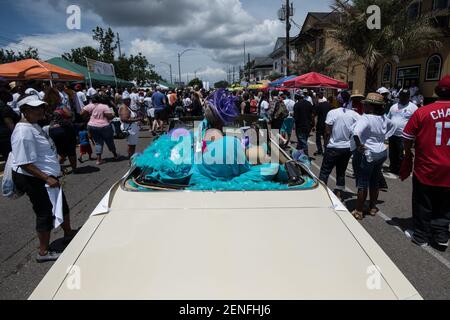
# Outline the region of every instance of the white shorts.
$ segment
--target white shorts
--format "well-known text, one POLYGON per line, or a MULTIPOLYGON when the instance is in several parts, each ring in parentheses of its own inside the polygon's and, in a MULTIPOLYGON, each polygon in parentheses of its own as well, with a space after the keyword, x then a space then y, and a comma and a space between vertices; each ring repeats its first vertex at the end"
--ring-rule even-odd
POLYGON ((123 124, 122 122, 121 129, 124 132, 128 132, 127 143, 128 145, 135 146, 138 144, 139 136, 139 125, 138 127, 137 123, 133 123, 130 127, 128 124, 123 124))
POLYGON ((138 143, 139 138, 139 134, 133 134, 129 133, 131 134, 127 137, 127 144, 130 146, 136 146, 138 143))

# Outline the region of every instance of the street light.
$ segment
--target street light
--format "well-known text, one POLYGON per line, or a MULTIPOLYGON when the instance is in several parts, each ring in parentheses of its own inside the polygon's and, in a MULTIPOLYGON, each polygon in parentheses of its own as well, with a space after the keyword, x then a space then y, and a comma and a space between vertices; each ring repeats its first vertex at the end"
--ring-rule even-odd
POLYGON ((162 64, 168 65, 170 69, 170 80, 171 84, 173 84, 172 73, 172 65, 170 63, 164 62, 159 62, 162 64))
POLYGON ((181 87, 181 64, 180 59, 181 61, 181 56, 183 56, 186 52, 190 51, 194 51, 196 49, 187 49, 182 52, 183 53, 178 53, 178 60, 179 76, 179 83, 181 87))

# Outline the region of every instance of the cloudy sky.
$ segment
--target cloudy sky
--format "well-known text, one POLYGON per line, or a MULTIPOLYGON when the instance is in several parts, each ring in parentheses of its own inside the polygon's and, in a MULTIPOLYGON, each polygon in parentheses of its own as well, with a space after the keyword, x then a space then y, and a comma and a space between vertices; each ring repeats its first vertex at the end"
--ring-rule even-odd
MULTIPOLYGON (((281 0, 72 0, 0 0, 1 9, 0 47, 6 47, 16 50, 23 50, 30 46, 39 48, 41 58, 46 59, 57 56, 73 48, 89 45, 96 46, 91 31, 96 26, 110 27, 120 34, 122 50, 127 55, 142 52, 164 78, 170 79, 169 67, 160 62, 166 62, 172 64, 174 80, 178 75, 177 53, 189 48, 195 49, 182 56, 182 80, 192 79, 195 73, 205 81, 215 82, 226 78, 226 71, 231 66, 243 65, 243 45, 245 40, 250 56, 264 56, 271 52, 277 38, 285 35, 284 26, 277 18, 277 11, 285 1, 281 0), (78 5, 81 10, 81 30, 70 30, 65 26, 68 16, 66 12, 68 5, 78 5)), ((308 11, 327 12, 332 0, 294 0, 295 12, 294 21, 301 26, 308 11)), ((295 35, 300 31, 294 24, 291 34, 295 35)))

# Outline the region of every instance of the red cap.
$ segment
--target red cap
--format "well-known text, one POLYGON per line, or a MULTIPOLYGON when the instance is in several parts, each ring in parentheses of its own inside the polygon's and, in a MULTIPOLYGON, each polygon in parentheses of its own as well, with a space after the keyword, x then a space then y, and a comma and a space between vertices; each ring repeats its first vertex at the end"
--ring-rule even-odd
POLYGON ((450 75, 447 75, 443 77, 442 80, 439 81, 438 86, 441 88, 445 88, 450 90, 450 75))
POLYGON ((74 90, 81 90, 82 88, 81 84, 76 84, 74 88, 76 89, 74 90))

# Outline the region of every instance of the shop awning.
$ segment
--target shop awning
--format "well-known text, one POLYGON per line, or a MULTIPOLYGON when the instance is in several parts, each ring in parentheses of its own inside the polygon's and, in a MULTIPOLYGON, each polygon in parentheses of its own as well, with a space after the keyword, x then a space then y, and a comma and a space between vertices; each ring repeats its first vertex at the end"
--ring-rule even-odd
POLYGON ((20 81, 35 80, 71 81, 84 81, 85 78, 83 74, 72 70, 39 60, 31 59, 26 59, 19 61, 0 65, 0 77, 10 80, 20 81))

